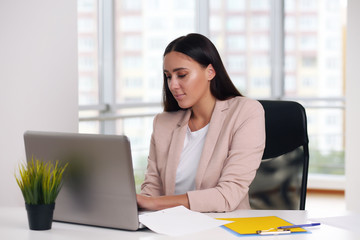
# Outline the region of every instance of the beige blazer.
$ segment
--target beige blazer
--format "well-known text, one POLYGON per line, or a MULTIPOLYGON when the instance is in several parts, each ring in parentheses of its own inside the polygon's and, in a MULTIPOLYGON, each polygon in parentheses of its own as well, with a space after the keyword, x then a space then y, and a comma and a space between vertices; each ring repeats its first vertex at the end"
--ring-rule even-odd
MULTIPOLYGON (((248 188, 254 178, 260 163, 265 145, 265 130, 264 111, 260 102, 244 97, 236 97, 228 100, 216 102, 209 126, 196 176, 196 190, 187 192, 191 210, 202 212, 216 212, 231 211, 237 209, 250 209, 248 194, 248 188)), ((157 115, 154 119, 148 164, 144 182, 141 187, 141 193, 150 196, 173 195, 175 188, 175 180, 177 167, 179 163, 184 143, 186 131, 191 112, 190 110, 180 111, 174 112, 164 112, 157 115)))

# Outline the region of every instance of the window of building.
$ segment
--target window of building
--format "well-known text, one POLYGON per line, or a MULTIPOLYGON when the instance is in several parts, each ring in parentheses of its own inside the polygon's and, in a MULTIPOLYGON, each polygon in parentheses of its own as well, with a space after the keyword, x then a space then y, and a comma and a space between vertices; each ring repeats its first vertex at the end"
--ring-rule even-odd
POLYGON ((227 19, 226 24, 226 28, 228 32, 235 32, 244 31, 245 27, 245 17, 241 16, 229 16, 229 19, 227 19))
POLYGON ((233 52, 240 51, 245 51, 246 47, 246 41, 245 36, 241 35, 229 35, 227 38, 227 45, 228 51, 235 51, 233 52))
MULTIPOLYGON (((244 0, 229 0, 225 2, 227 3, 227 10, 230 11, 244 11, 246 8, 246 1, 244 0)), ((213 3, 217 0, 213 1, 212 1, 210 5, 215 5, 215 3, 213 3)), ((218 4, 216 7, 219 8, 220 8, 218 4)), ((219 3, 221 3, 221 1, 216 1, 219 3)))

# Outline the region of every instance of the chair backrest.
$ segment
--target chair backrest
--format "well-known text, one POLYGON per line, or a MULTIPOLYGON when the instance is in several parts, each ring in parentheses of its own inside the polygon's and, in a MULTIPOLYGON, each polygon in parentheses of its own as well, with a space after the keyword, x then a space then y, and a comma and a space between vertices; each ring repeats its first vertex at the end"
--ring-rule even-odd
POLYGON ((309 157, 307 123, 305 110, 301 104, 291 101, 262 100, 258 101, 263 105, 265 112, 266 138, 266 144, 261 164, 257 172, 256 176, 249 189, 250 202, 252 209, 293 209, 304 210, 306 197, 308 171, 309 157))

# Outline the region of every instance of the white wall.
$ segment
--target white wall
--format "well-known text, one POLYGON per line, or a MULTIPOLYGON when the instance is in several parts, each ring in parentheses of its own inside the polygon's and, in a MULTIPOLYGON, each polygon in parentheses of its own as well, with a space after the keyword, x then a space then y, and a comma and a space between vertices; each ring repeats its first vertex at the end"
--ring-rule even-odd
POLYGON ((360 190, 359 186, 360 180, 360 29, 359 27, 360 17, 359 13, 360 9, 360 1, 348 0, 347 37, 346 76, 346 147, 345 145, 346 153, 345 157, 346 185, 345 196, 347 209, 353 211, 360 212, 360 190))
POLYGON ((24 204, 23 198, 14 178, 15 169, 18 163, 25 160, 23 141, 23 131, 28 130, 40 130, 78 132, 77 71, 77 0, 0 0, 0 165, 0 205, 10 206, 24 204))

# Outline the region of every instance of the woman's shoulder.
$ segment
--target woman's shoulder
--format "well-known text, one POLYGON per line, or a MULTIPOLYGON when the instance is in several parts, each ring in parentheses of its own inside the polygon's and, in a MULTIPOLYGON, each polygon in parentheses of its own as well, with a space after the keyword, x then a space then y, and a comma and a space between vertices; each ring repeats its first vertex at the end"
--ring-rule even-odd
POLYGON ((186 114, 186 110, 177 110, 179 111, 175 111, 167 112, 165 111, 160 113, 156 115, 157 118, 167 120, 175 119, 179 119, 180 118, 186 114))
POLYGON ((246 109, 254 111, 263 111, 263 108, 260 102, 257 100, 248 97, 240 96, 236 96, 238 97, 234 97, 227 100, 225 100, 230 108, 237 108, 246 109))
POLYGON ((235 97, 224 101, 224 105, 223 109, 221 113, 226 115, 225 117, 229 123, 234 122, 234 126, 230 124, 235 130, 237 127, 242 126, 244 122, 254 122, 250 119, 260 119, 265 117, 264 110, 260 102, 254 99, 246 97, 235 97))
POLYGON ((170 112, 165 112, 165 111, 156 115, 154 120, 157 124, 168 125, 172 125, 177 124, 182 121, 185 117, 187 112, 186 110, 180 110, 176 111, 170 112))
POLYGON ((159 136, 165 139, 167 139, 165 136, 172 133, 174 129, 178 128, 178 127, 183 125, 186 121, 186 117, 190 115, 189 114, 187 115, 188 111, 178 110, 180 111, 168 112, 163 112, 156 115, 153 122, 153 130, 154 136, 159 136))

